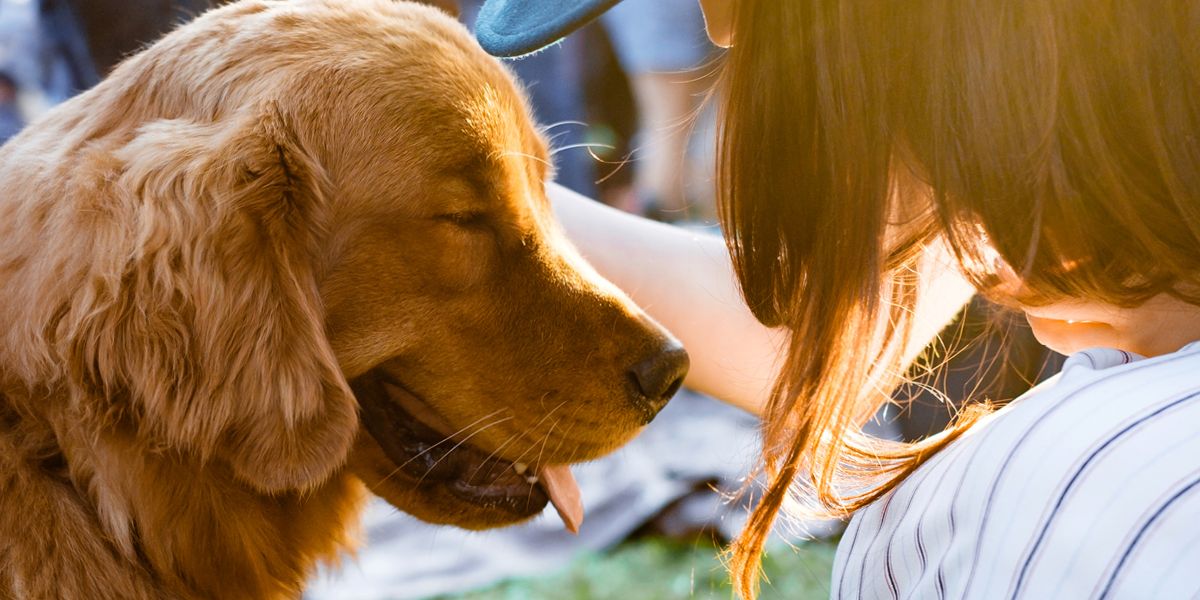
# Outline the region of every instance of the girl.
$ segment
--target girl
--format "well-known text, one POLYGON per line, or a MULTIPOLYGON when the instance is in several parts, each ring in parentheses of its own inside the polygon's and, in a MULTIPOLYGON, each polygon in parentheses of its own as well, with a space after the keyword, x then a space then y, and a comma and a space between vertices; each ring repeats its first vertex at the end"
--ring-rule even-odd
MULTIPOLYGON (((1200 586, 1192 571, 1200 562, 1200 156, 1200 3, 1182 0, 701 0, 713 41, 731 45, 719 94, 721 118, 718 182, 727 257, 717 241, 621 215, 551 186, 550 194, 569 233, 600 271, 626 290, 684 341, 694 359, 690 385, 762 414, 767 490, 732 553, 734 584, 744 597, 755 597, 762 544, 790 489, 806 511, 854 517, 840 545, 831 589, 835 597, 967 597, 971 598, 1194 597, 1200 586), (1026 314, 1039 341, 1071 357, 1060 374, 997 412, 975 407, 939 436, 911 445, 890 444, 864 436, 858 426, 889 396, 906 364, 966 298, 957 280, 1026 314)), ((501 55, 531 51, 581 24, 616 0, 489 0, 476 27, 483 46, 501 55)))

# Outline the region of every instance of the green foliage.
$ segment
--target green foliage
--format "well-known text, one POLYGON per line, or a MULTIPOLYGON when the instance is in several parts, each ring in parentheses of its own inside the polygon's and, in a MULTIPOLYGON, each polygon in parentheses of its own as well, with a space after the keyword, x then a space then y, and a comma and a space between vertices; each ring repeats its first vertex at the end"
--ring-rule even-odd
MULTIPOLYGON (((453 597, 459 600, 651 600, 698 599, 731 600, 732 591, 727 574, 718 556, 719 548, 705 544, 690 545, 655 538, 647 538, 624 544, 610 553, 585 556, 575 561, 566 571, 546 577, 507 581, 490 588, 453 597)), ((835 547, 832 543, 812 542, 793 548, 783 545, 775 546, 764 558, 764 569, 770 582, 763 586, 762 600, 790 600, 827 599, 835 547)))

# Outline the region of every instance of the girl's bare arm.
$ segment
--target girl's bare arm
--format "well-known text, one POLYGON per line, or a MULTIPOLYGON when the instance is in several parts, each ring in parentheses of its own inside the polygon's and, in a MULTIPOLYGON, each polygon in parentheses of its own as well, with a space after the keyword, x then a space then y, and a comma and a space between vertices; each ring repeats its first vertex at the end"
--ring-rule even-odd
MULTIPOLYGON (((599 272, 623 290, 648 313, 675 334, 689 351, 692 366, 686 381, 687 386, 754 413, 760 413, 782 361, 786 331, 764 327, 752 315, 741 297, 725 244, 719 236, 658 223, 618 211, 552 183, 547 189, 558 217, 570 239, 599 272)), ((906 356, 913 359, 970 297, 971 289, 951 267, 948 259, 927 261, 937 272, 922 297, 912 343, 906 356)))

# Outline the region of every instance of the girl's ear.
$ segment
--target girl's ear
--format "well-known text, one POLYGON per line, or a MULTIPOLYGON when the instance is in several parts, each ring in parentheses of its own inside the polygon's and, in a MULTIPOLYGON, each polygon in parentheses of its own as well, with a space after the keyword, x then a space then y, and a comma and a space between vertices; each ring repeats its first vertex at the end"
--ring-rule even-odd
POLYGON ((111 286, 111 294, 90 295, 71 309, 69 347, 73 372, 85 389, 112 399, 128 396, 140 432, 186 453, 227 463, 237 477, 264 492, 300 491, 320 483, 344 463, 358 426, 357 405, 325 336, 323 308, 315 275, 328 186, 320 166, 306 151, 280 111, 272 103, 217 125, 165 120, 143 127, 137 136, 115 154, 122 173, 108 190, 125 196, 118 201, 130 236, 126 258, 111 262, 120 272, 100 274, 111 286))

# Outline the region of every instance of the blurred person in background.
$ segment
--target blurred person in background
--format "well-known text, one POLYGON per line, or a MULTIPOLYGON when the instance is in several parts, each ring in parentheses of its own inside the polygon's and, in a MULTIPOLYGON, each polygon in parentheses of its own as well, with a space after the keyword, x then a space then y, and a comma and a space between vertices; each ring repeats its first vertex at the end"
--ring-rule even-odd
MULTIPOLYGON (((40 38, 39 56, 41 61, 42 89, 48 104, 52 105, 60 103, 98 83, 104 69, 98 69, 85 33, 84 24, 81 20, 74 0, 38 0, 38 19, 40 38)), ((135 49, 139 41, 137 37, 120 41, 135 49)), ((98 5, 105 5, 101 0, 98 5)))
MULTIPOLYGON (((713 57, 715 48, 705 34, 703 17, 696 0, 625 0, 604 14, 601 19, 618 58, 632 85, 639 125, 632 156, 637 212, 654 219, 669 222, 712 218, 711 194, 688 188, 688 180, 703 170, 706 176, 710 169, 693 164, 704 160, 689 149, 689 138, 711 80, 701 68, 713 57)), ((700 177, 704 185, 712 182, 706 177, 700 177)))
MULTIPOLYGON (((713 57, 715 48, 705 35, 702 15, 694 0, 628 0, 604 15, 599 24, 590 26, 548 48, 507 63, 526 87, 537 120, 545 125, 554 150, 558 184, 627 211, 666 221, 712 219, 711 154, 706 146, 694 150, 689 142, 709 82, 702 67, 713 57), (635 122, 635 132, 623 131, 626 120, 635 122), (629 182, 622 168, 633 172, 629 182), (631 95, 631 103, 624 97, 625 87, 631 95)), ((462 22, 472 25, 484 0, 462 0, 462 22)))
POLYGON ((15 135, 24 127, 25 121, 18 104, 18 84, 8 72, 0 71, 0 145, 15 135))

